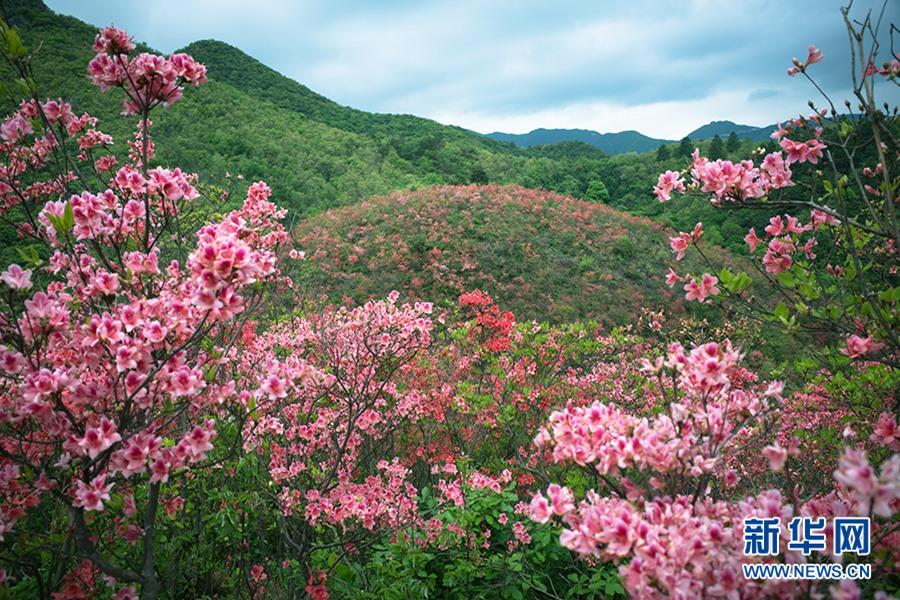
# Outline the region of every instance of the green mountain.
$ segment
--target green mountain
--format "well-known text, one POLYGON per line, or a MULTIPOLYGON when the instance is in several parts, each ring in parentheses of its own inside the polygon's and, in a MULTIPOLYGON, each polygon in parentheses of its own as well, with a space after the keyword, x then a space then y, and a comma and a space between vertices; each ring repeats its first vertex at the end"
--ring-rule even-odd
MULTIPOLYGON (((743 245, 740 238, 753 219, 737 219, 702 203, 676 203, 664 214, 650 191, 660 170, 682 167, 683 156, 660 161, 654 153, 608 155, 589 142, 567 141, 525 149, 463 129, 412 116, 373 114, 340 105, 283 76, 235 48, 217 41, 200 41, 185 48, 209 68, 209 83, 187 92, 173 108, 155 112, 153 130, 160 160, 201 174, 204 181, 223 183, 228 170, 250 180, 265 179, 273 189, 276 202, 292 211, 297 236, 312 255, 325 251, 329 257, 315 256, 304 281, 317 293, 363 298, 401 288, 413 295, 446 297, 468 287, 484 287, 524 316, 557 320, 591 317, 609 324, 626 322, 645 301, 678 302, 661 280, 662 266, 671 255, 666 243, 672 227, 686 231, 702 220, 711 243, 743 245), (452 235, 438 235, 438 224, 454 227, 452 235), (437 260, 435 247, 447 261, 437 260)), ((34 72, 42 95, 69 99, 77 112, 86 111, 100 117, 100 128, 115 136, 120 153, 136 122, 121 116, 121 95, 98 93, 85 75, 96 27, 49 11, 39 0, 6 2, 4 17, 18 28, 25 44, 36 50, 34 72)), ((15 254, 15 233, 0 227, 0 246, 15 254)), ((14 108, 7 99, 3 110, 14 108)))
MULTIPOLYGON (((205 182, 222 183, 228 170, 249 180, 265 179, 272 187, 277 201, 297 218, 398 190, 409 190, 437 184, 513 184, 552 191, 583 199, 606 202, 614 207, 657 219, 684 231, 702 219, 709 239, 726 244, 756 222, 736 222, 734 217, 703 204, 679 203, 663 214, 651 191, 660 170, 683 168, 683 156, 660 162, 653 153, 609 155, 589 143, 576 141, 522 148, 459 128, 408 115, 373 114, 340 105, 283 76, 232 46, 216 41, 200 41, 185 48, 208 66, 210 82, 187 93, 173 108, 156 112, 153 129, 161 161, 199 173, 205 182), (726 235, 718 235, 720 227, 730 228, 726 235)), ((6 0, 0 3, 7 20, 18 28, 26 44, 37 49, 33 66, 42 95, 69 99, 77 112, 86 111, 100 117, 100 128, 114 136, 120 149, 133 131, 135 120, 121 117, 121 96, 115 91, 102 95, 87 79, 86 66, 93 55, 90 47, 97 29, 79 20, 53 13, 39 0, 6 0)), ((12 108, 11 102, 2 100, 4 113, 12 108)))
MULTIPOLYGON (((653 138, 632 130, 615 133, 599 133, 595 131, 582 129, 546 129, 540 128, 524 134, 516 134, 497 132, 486 134, 488 138, 514 144, 519 147, 526 148, 561 143, 578 142, 591 145, 610 155, 634 152, 640 153, 654 151, 661 145, 676 143, 672 140, 653 138)), ((710 139, 717 135, 724 138, 734 132, 740 140, 765 141, 774 130, 774 126, 760 127, 738 124, 731 121, 713 121, 694 130, 687 135, 692 141, 710 139)))
POLYGON ((525 134, 514 134, 498 132, 488 133, 485 137, 511 143, 521 147, 528 147, 546 145, 567 142, 580 142, 591 145, 608 154, 620 154, 630 152, 646 152, 655 150, 661 145, 673 142, 669 140, 652 138, 632 130, 615 133, 599 133, 595 131, 580 129, 546 129, 540 128, 525 134))
POLYGON ((495 142, 479 134, 459 127, 443 125, 431 120, 411 115, 404 115, 371 113, 340 105, 270 68, 237 48, 218 40, 201 40, 182 49, 207 66, 209 76, 217 81, 225 83, 254 97, 266 100, 280 107, 299 113, 312 120, 388 143, 402 156, 414 161, 421 154, 419 145, 428 141, 429 136, 439 138, 443 141, 460 141, 493 151, 511 152, 509 145, 495 142), (415 132, 411 139, 410 132, 415 132))
POLYGON ((775 130, 775 126, 759 127, 755 126, 738 124, 731 121, 726 120, 724 121, 713 121, 696 129, 688 134, 688 137, 693 140, 698 140, 709 139, 717 135, 723 138, 727 137, 733 132, 741 139, 747 139, 755 141, 763 141, 768 140, 771 133, 775 130))

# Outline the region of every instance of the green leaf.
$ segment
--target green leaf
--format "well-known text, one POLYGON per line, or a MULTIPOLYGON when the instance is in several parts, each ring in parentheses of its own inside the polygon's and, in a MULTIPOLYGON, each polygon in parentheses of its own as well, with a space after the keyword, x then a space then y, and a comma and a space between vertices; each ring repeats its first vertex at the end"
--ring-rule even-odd
POLYGON ((849 122, 845 121, 842 121, 839 128, 839 134, 841 138, 848 138, 853 131, 853 129, 849 122))
POLYGON ((23 45, 17 32, 13 29, 9 29, 6 34, 8 50, 9 54, 12 59, 17 59, 21 58, 27 54, 27 48, 23 45))
POLYGON ((730 283, 733 282, 735 277, 727 267, 725 267, 720 271, 719 276, 720 280, 727 289, 730 289, 730 283))
POLYGON ((64 211, 62 219, 62 224, 65 232, 71 230, 74 226, 75 222, 73 210, 70 202, 67 202, 64 211))
POLYGON ((743 291, 749 288, 752 282, 751 278, 748 274, 744 272, 739 272, 736 276, 734 283, 735 292, 743 291))
POLYGON ((790 271, 785 271, 777 275, 778 282, 785 287, 791 289, 795 287, 797 283, 797 279, 795 275, 790 271))
POLYGON ((786 320, 789 315, 789 309, 784 303, 777 305, 773 312, 776 317, 782 320, 786 320))

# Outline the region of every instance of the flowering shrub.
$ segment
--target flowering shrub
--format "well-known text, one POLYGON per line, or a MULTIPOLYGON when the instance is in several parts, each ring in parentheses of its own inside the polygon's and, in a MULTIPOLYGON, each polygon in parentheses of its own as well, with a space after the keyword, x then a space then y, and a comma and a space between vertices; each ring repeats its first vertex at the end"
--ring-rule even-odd
POLYGON ((398 381, 418 352, 430 345, 431 305, 424 303, 397 305, 397 292, 384 301, 370 303, 353 310, 331 310, 279 324, 248 341, 243 361, 249 386, 238 395, 253 413, 244 432, 245 445, 266 457, 269 477, 279 487, 278 502, 283 515, 296 518, 287 523, 296 558, 302 561, 312 550, 312 529, 326 527, 338 536, 349 536, 349 529, 358 528, 360 535, 377 530, 399 528, 416 518, 416 490, 408 480, 409 470, 395 459, 385 458, 398 428, 427 414, 421 393, 398 386, 398 381))
MULTIPOLYGON (((531 499, 531 518, 540 523, 558 519, 563 525, 561 544, 583 555, 619 562, 623 584, 631 596, 641 598, 726 596, 743 597, 800 595, 811 584, 782 579, 763 582, 744 579, 740 564, 758 559, 743 556, 743 520, 753 517, 780 517, 782 526, 781 562, 830 561, 830 555, 807 556, 787 548, 789 522, 793 516, 831 517, 848 515, 873 516, 874 565, 890 571, 898 558, 891 519, 900 507, 900 454, 889 455, 878 470, 870 464, 866 449, 849 447, 842 454, 830 486, 820 478, 807 488, 793 485, 788 455, 800 453, 774 442, 761 449, 771 471, 782 473, 784 489, 764 488, 768 470, 744 468, 749 449, 760 446, 775 420, 794 400, 783 396, 781 383, 758 384, 756 376, 740 366, 741 355, 728 344, 708 343, 687 351, 675 344, 666 357, 644 362, 644 370, 657 378, 661 392, 660 410, 629 411, 611 403, 596 402, 553 412, 535 442, 551 450, 553 462, 578 465, 599 478, 601 488, 589 489, 579 498, 571 488, 554 484, 531 499)), ((886 412, 872 434, 871 453, 884 456, 883 441, 893 441, 894 421, 886 412)))
POLYGON ((612 566, 577 559, 558 543, 558 536, 551 527, 535 523, 528 519, 528 507, 508 484, 500 484, 499 491, 464 483, 460 491, 466 496, 464 506, 441 500, 425 492, 421 503, 422 523, 393 540, 378 545, 367 562, 364 582, 350 570, 337 573, 330 581, 331 588, 341 596, 378 599, 400 593, 413 597, 478 597, 479 593, 519 599, 557 593, 569 597, 624 598, 624 591, 612 566))
MULTIPOLYGON (((203 84, 204 68, 185 55, 129 57, 134 45, 123 31, 111 27, 98 33, 89 73, 101 89, 122 88, 127 113, 139 116, 139 129, 124 160, 109 153, 112 139, 98 130, 91 115, 76 116, 67 102, 29 98, 2 125, 0 178, 3 218, 17 222, 20 235, 45 249, 46 263, 37 258, 28 268, 13 264, 2 272, 4 307, 0 330, 3 377, 0 386, 0 540, 16 534, 15 524, 31 510, 64 506, 69 524, 61 546, 61 569, 73 550, 88 560, 71 573, 58 597, 80 597, 97 568, 119 589, 117 598, 133 597, 138 585, 143 597, 155 597, 159 589, 154 556, 156 517, 166 486, 206 461, 217 437, 217 417, 233 395, 233 382, 221 377, 242 318, 262 299, 264 283, 277 281, 276 249, 287 237, 278 220, 283 214, 268 200, 269 190, 262 182, 251 186, 242 207, 201 228, 192 242, 176 224, 196 197, 195 176, 150 164, 155 152, 149 135, 150 111, 179 99, 183 83, 203 84), (107 553, 104 549, 117 544, 123 530, 128 542, 141 541, 144 553, 107 553)), ((30 78, 30 59, 14 30, 2 26, 7 61, 24 78, 30 78)))
MULTIPOLYGON (((733 301, 733 308, 779 324, 791 332, 805 332, 824 337, 836 347, 831 358, 838 364, 847 362, 838 353, 852 360, 875 360, 896 368, 898 346, 897 247, 900 242, 896 206, 899 149, 896 143, 897 114, 883 111, 875 99, 878 86, 898 84, 891 65, 897 62, 896 56, 882 66, 877 66, 876 24, 868 19, 856 24, 847 16, 854 60, 853 87, 860 113, 841 113, 829 97, 823 96, 826 107, 797 118, 771 134, 781 148, 764 156, 758 165, 751 161, 709 160, 696 151, 686 172, 668 171, 660 175, 654 192, 661 202, 669 201, 674 194, 696 193, 707 197, 714 206, 734 210, 764 209, 772 216, 762 232, 751 227, 744 238, 759 276, 776 289, 779 304, 773 306, 750 293, 751 275, 726 268, 719 269, 701 250, 702 225, 670 240, 678 262, 695 246, 714 271, 696 276, 680 274, 670 268, 667 282, 670 286, 683 285, 687 299, 702 302, 721 293, 733 301)), ((811 46, 805 63, 795 59, 788 75, 802 74, 814 84, 808 68, 823 60, 822 52, 811 46)))

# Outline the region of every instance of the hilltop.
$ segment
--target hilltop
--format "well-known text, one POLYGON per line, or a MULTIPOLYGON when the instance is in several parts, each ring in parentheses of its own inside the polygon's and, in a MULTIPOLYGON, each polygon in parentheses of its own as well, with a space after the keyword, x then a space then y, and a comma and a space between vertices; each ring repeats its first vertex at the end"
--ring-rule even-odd
MULTIPOLYGON (((520 319, 563 321, 594 318, 609 326, 634 322, 643 306, 665 306, 676 312, 685 310, 680 289, 673 292, 664 284, 664 265, 672 259, 667 238, 671 231, 647 219, 632 216, 602 204, 587 202, 550 192, 530 190, 519 186, 440 186, 374 198, 354 205, 327 211, 300 222, 293 233, 298 247, 308 253, 308 259, 300 264, 296 280, 300 289, 310 295, 328 294, 335 302, 347 298, 358 302, 387 295, 393 288, 416 299, 454 298, 467 289, 484 289, 520 319)), ((698 273, 702 266, 686 260, 683 268, 698 273)), ((717 258, 732 262, 724 251, 717 251, 717 258)), ((694 303, 690 310, 704 309, 694 303)))
POLYGON ((713 121, 694 130, 687 135, 691 140, 698 140, 709 139, 717 135, 724 138, 733 133, 740 139, 745 139, 755 141, 764 141, 769 139, 770 135, 775 129, 774 125, 762 127, 738 124, 727 120, 722 121, 713 121))

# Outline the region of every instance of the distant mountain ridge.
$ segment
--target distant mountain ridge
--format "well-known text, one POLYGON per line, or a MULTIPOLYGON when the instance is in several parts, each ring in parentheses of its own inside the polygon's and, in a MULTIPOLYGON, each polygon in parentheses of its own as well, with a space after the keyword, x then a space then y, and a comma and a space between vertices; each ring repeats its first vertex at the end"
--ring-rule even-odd
POLYGON ((722 121, 713 121, 700 127, 689 133, 687 137, 695 140, 710 139, 716 135, 725 138, 733 132, 741 139, 749 139, 755 141, 763 141, 769 138, 770 134, 775 130, 776 126, 772 125, 761 127, 749 125, 738 124, 728 120, 722 121))
MULTIPOLYGON (((646 152, 655 150, 662 145, 675 143, 679 140, 671 140, 654 138, 633 130, 611 133, 600 133, 596 131, 583 129, 552 129, 540 128, 524 134, 515 134, 500 132, 487 133, 486 137, 511 143, 520 147, 529 147, 571 142, 579 142, 589 144, 608 154, 621 154, 631 152, 646 152)), ((740 138, 761 141, 766 140, 775 129, 774 125, 763 127, 735 123, 729 120, 710 122, 686 134, 692 141, 710 139, 716 135, 725 138, 733 132, 740 138)))
POLYGON ((652 138, 632 130, 613 133, 600 133, 595 131, 582 129, 548 129, 540 128, 525 134, 513 134, 498 132, 486 134, 489 138, 512 143, 517 146, 524 147, 547 145, 565 142, 579 142, 586 143, 598 148, 608 154, 620 154, 630 152, 645 152, 654 150, 661 145, 673 142, 668 140, 652 138))

